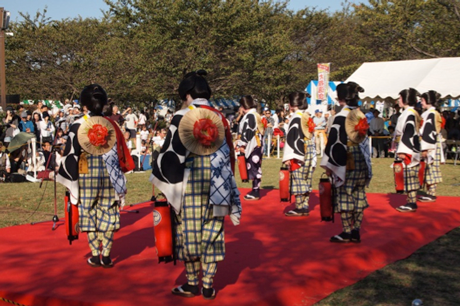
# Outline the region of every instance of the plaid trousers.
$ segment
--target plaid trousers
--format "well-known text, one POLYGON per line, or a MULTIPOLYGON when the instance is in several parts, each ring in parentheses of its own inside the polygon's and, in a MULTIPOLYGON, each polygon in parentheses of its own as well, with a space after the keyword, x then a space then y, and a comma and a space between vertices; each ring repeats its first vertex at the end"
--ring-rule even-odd
POLYGON ((428 186, 442 182, 442 175, 440 170, 441 154, 441 148, 442 144, 439 140, 436 144, 435 158, 432 164, 427 165, 426 172, 425 182, 428 186))
POLYGON ((312 161, 314 156, 314 152, 315 148, 312 140, 309 140, 306 147, 306 152, 304 161, 304 165, 298 169, 292 172, 291 193, 295 195, 303 195, 308 193, 312 191, 312 181, 314 170, 312 166, 312 161))
POLYGON ((209 202, 210 185, 211 171, 210 156, 195 156, 186 161, 186 166, 190 171, 190 175, 187 182, 181 211, 176 217, 177 228, 176 241, 176 251, 179 260, 189 262, 200 261, 206 263, 222 261, 225 256, 224 229, 224 217, 213 217, 213 209, 209 202))
POLYGON ((347 150, 349 156, 353 158, 354 168, 346 171, 345 181, 344 184, 336 189, 337 195, 337 202, 335 208, 335 212, 354 211, 362 211, 369 206, 365 190, 365 186, 368 173, 368 169, 363 155, 359 147, 360 146, 349 146, 347 150))
POLYGON ((79 225, 82 232, 98 231, 102 232, 119 230, 120 226, 120 214, 119 207, 115 202, 115 191, 111 182, 102 156, 87 155, 88 167, 88 173, 82 173, 79 175, 80 195, 80 202, 78 206, 79 210, 79 225))

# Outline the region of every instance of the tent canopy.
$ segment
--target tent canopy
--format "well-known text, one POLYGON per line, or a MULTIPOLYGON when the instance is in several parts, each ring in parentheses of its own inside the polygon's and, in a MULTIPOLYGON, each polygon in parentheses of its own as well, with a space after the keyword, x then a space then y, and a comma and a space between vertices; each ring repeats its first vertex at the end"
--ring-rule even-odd
POLYGON ((435 90, 441 94, 442 98, 455 98, 460 97, 460 57, 444 58, 400 61, 378 62, 363 63, 345 82, 352 81, 357 83, 365 89, 365 92, 360 94, 361 99, 367 100, 377 98, 383 99, 388 98, 397 99, 400 91, 410 87, 414 88, 421 93, 427 92, 429 90, 435 90))

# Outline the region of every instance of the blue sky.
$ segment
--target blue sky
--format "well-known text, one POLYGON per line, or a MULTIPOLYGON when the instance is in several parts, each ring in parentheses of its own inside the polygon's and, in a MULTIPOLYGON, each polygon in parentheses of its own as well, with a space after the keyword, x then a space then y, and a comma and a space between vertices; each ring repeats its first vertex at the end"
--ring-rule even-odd
MULTIPOLYGON (((22 20, 22 19, 17 12, 28 13, 33 17, 37 11, 41 11, 47 6, 47 12, 46 16, 55 19, 74 18, 80 16, 84 18, 91 17, 98 17, 102 16, 101 9, 105 10, 108 8, 103 0, 2 0, 0 6, 11 12, 11 21, 22 20)), ((289 6, 290 9, 297 10, 304 8, 307 6, 319 9, 327 9, 332 12, 341 9, 341 3, 345 0, 291 0, 289 6)), ((368 1, 348 0, 348 2, 355 3, 368 1)))

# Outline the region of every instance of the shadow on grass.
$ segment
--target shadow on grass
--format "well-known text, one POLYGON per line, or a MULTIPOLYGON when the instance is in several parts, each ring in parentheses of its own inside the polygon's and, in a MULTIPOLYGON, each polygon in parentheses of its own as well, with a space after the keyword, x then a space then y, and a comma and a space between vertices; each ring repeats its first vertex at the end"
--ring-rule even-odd
POLYGON ((459 305, 460 297, 460 284, 459 280, 460 268, 458 261, 460 257, 460 248, 458 244, 460 237, 460 227, 421 248, 406 259, 398 261, 372 273, 358 283, 338 291, 315 305, 321 306, 332 305, 410 305, 413 300, 417 298, 422 300, 425 305, 459 305))

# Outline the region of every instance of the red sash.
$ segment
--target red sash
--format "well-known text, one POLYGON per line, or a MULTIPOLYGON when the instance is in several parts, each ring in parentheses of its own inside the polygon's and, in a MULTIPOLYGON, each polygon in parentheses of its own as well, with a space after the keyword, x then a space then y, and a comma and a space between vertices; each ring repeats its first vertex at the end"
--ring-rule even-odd
POLYGON ((125 173, 130 171, 134 169, 135 167, 133 159, 127 146, 122 132, 119 127, 117 123, 111 119, 107 117, 105 117, 113 126, 116 133, 117 141, 117 152, 121 169, 125 173))

